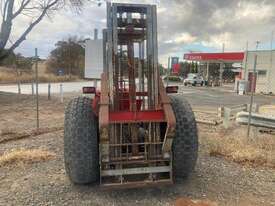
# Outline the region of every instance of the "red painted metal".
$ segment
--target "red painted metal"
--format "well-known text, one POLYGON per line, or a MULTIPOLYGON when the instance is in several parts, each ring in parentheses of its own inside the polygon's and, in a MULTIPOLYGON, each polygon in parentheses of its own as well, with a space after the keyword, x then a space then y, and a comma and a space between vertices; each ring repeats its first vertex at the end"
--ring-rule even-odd
POLYGON ((158 110, 154 111, 143 111, 133 112, 129 111, 115 112, 110 112, 109 117, 109 122, 112 123, 127 123, 146 122, 165 122, 165 116, 163 110, 158 110))
MULTIPOLYGON (((148 92, 136 92, 136 96, 148 96, 148 92)), ((122 92, 121 95, 122 98, 129 98, 129 92, 122 92)))
POLYGON ((83 87, 82 90, 84 94, 95 94, 96 92, 96 87, 83 87))
MULTIPOLYGON (((129 111, 130 109, 130 104, 129 99, 121 99, 120 102, 119 107, 121 112, 122 111, 129 111)), ((137 101, 136 99, 136 103, 137 111, 140 111, 141 110, 141 106, 143 101, 138 99, 137 101)))
POLYGON ((242 62, 244 58, 244 52, 227 52, 225 53, 192 53, 184 54, 184 58, 185 60, 196 61, 225 61, 238 62, 242 62))

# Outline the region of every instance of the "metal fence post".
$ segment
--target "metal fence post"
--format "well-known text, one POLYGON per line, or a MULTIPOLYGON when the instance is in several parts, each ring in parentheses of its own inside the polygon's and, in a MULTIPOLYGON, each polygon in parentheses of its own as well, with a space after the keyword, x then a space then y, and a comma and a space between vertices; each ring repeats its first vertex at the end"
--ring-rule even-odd
POLYGON ((34 82, 32 80, 31 86, 32 96, 34 96, 34 82))
POLYGON ((21 94, 21 85, 19 80, 17 84, 18 86, 18 94, 21 94))
POLYGON ((51 85, 52 84, 48 83, 48 100, 52 99, 51 98, 51 85))
POLYGON ((36 47, 35 49, 35 72, 36 88, 36 111, 37 129, 39 129, 39 99, 38 84, 38 52, 36 47))
POLYGON ((18 90, 18 94, 21 94, 21 88, 20 75, 19 71, 17 67, 18 66, 14 66, 16 70, 16 78, 18 90))
POLYGON ((60 100, 62 104, 64 100, 63 93, 63 86, 64 85, 60 84, 60 100))

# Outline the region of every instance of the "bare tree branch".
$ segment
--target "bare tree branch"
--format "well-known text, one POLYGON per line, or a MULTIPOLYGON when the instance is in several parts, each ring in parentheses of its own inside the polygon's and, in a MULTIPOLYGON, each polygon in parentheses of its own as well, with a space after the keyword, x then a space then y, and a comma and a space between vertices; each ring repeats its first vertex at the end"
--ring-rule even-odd
POLYGON ((48 9, 55 5, 56 5, 59 0, 56 0, 46 6, 40 15, 34 22, 30 24, 28 28, 24 31, 20 38, 7 50, 9 50, 13 51, 17 46, 26 39, 26 37, 30 32, 43 18, 47 13, 48 9))
POLYGON ((9 0, 6 0, 4 6, 3 19, 4 21, 6 19, 7 5, 8 7, 9 0))
POLYGON ((32 0, 23 0, 21 3, 21 4, 18 10, 14 13, 12 18, 14 19, 15 18, 22 12, 31 1, 32 0))
MULTIPOLYGON (((2 12, 3 16, 0 31, 0 61, 6 57, 25 40, 27 36, 32 30, 45 16, 49 17, 52 11, 56 11, 64 6, 66 0, 22 0, 16 7, 16 11, 14 5, 16 0, 1 0, 1 3, 4 10, 2 12), (14 19, 20 15, 25 15, 29 16, 34 19, 27 27, 24 31, 14 43, 8 48, 6 47, 11 35, 12 24, 14 19)), ((68 0, 73 7, 79 7, 83 6, 83 2, 86 0, 68 0)))
POLYGON ((1 26, 0 41, 0 49, 3 49, 6 45, 9 38, 12 26, 12 19, 14 4, 14 0, 6 0, 5 5, 5 10, 1 26))

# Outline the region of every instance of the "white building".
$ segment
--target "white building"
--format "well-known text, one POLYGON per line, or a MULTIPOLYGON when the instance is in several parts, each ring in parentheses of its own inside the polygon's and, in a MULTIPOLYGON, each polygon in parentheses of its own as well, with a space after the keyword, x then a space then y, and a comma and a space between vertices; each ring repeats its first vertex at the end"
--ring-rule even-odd
POLYGON ((254 67, 255 57, 257 54, 256 73, 256 85, 255 89, 256 93, 264 93, 266 94, 271 93, 275 94, 275 50, 261 50, 259 51, 251 51, 245 52, 243 63, 244 73, 243 71, 244 78, 250 82, 248 86, 248 91, 252 91, 251 90, 253 87, 251 83, 253 78, 253 71, 254 67))

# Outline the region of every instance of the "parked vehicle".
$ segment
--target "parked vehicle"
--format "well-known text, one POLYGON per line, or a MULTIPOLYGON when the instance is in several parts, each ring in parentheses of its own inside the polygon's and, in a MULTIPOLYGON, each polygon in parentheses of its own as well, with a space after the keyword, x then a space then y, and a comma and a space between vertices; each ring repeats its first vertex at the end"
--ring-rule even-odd
POLYGON ((169 81, 177 82, 181 82, 182 83, 183 82, 183 78, 179 76, 173 75, 168 75, 170 76, 165 76, 161 78, 165 81, 167 81, 169 78, 169 81))
POLYGON ((198 74, 194 73, 189 73, 186 79, 184 79, 184 85, 187 86, 189 84, 193 85, 191 86, 196 86, 198 84, 202 86, 204 85, 204 82, 203 77, 198 74))

